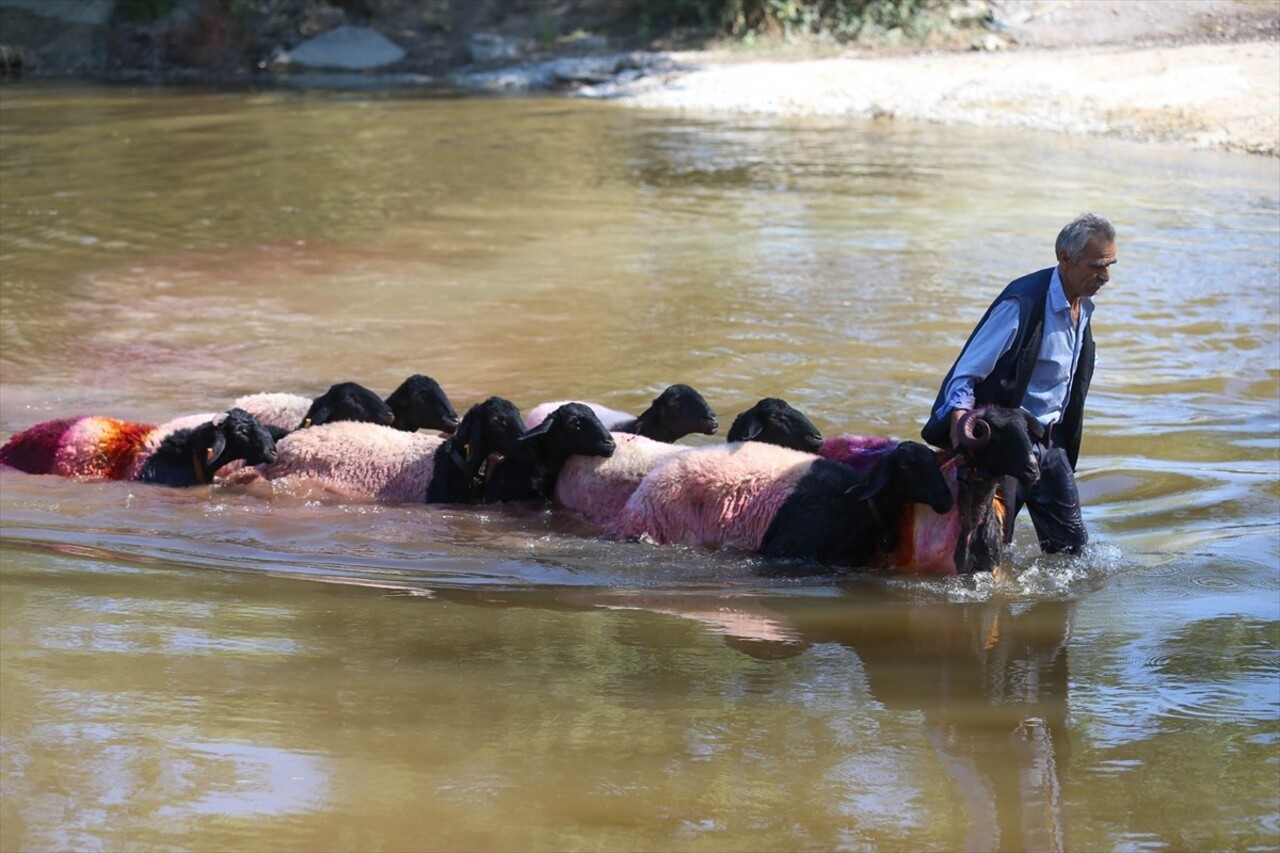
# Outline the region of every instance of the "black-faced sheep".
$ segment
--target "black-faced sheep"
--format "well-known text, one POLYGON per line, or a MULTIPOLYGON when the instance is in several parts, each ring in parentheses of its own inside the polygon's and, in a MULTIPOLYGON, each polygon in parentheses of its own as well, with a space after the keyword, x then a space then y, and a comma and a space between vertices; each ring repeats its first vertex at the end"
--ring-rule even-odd
POLYGON ((277 437, 304 426, 316 426, 335 421, 357 421, 384 424, 406 431, 427 429, 450 433, 457 427, 458 417, 446 394, 435 380, 420 374, 408 377, 384 402, 372 391, 354 382, 337 383, 315 399, 288 393, 258 393, 238 398, 233 405, 254 414, 263 424, 276 431, 277 437))
MULTIPOLYGON (((942 515, 915 508, 900 517, 897 547, 883 549, 878 559, 884 566, 914 573, 954 575, 993 570, 1003 555, 1004 504, 995 495, 1001 480, 1010 477, 1028 485, 1038 478, 1038 460, 1032 444, 1043 440, 1044 432, 1039 422, 1020 410, 989 407, 968 413, 960 425, 960 447, 957 456, 941 466, 955 503, 952 510, 942 515)), ((891 440, 877 437, 839 436, 827 439, 819 455, 863 471, 898 444, 891 440)))
MULTIPOLYGON (((652 440, 638 435, 614 432, 616 451, 608 458, 576 456, 566 462, 557 481, 554 496, 555 503, 596 524, 608 524, 614 521, 645 475, 673 455, 691 448, 652 440)), ((736 417, 728 441, 756 441, 808 452, 816 452, 821 445, 821 435, 805 416, 778 398, 764 398, 736 417)))
POLYGON ((331 385, 329 389, 313 401, 300 423, 301 427, 319 426, 328 423, 344 421, 364 422, 389 426, 395 421, 395 415, 386 402, 371 390, 355 382, 343 382, 331 385))
POLYGON ((821 433, 806 416, 779 398, 764 398, 736 417, 726 437, 727 442, 757 441, 806 452, 815 453, 821 448, 823 440, 821 433))
MULTIPOLYGON (((690 434, 714 434, 719 425, 716 415, 702 395, 688 385, 676 384, 665 389, 641 415, 634 416, 591 403, 586 403, 610 431, 641 435, 652 440, 670 443, 690 434)), ((526 426, 531 428, 539 424, 550 413, 569 400, 539 404, 529 411, 525 419, 526 426)))
POLYGON ((394 414, 393 427, 399 430, 412 432, 421 429, 435 430, 446 433, 453 433, 458 426, 459 418, 445 392, 435 380, 422 374, 414 374, 406 379, 385 401, 394 414))
POLYGON ((579 403, 567 403, 559 406, 540 422, 521 435, 515 449, 494 462, 487 482, 485 500, 490 501, 508 501, 540 498, 551 501, 556 491, 559 478, 565 466, 583 457, 611 457, 616 451, 616 440, 589 406, 579 403))
POLYGON ((130 480, 174 486, 187 486, 209 483, 218 469, 238 459, 252 465, 274 461, 276 453, 275 442, 269 431, 244 410, 232 409, 224 414, 181 418, 158 426, 90 416, 41 422, 12 437, 0 450, 0 463, 29 473, 117 480, 130 480))
POLYGON ((922 445, 906 442, 865 474, 806 453, 756 442, 746 442, 693 449, 672 457, 646 475, 619 515, 612 533, 621 538, 645 537, 656 542, 715 548, 739 548, 776 556, 832 563, 855 568, 869 565, 876 547, 893 535, 891 529, 904 502, 920 502, 942 512, 951 508, 951 498, 938 467, 936 454, 922 445))
POLYGON ((244 483, 254 479, 307 481, 344 496, 398 502, 466 503, 473 498, 473 480, 488 453, 501 449, 500 440, 491 438, 505 429, 517 437, 523 429, 517 414, 513 423, 503 419, 504 412, 492 400, 472 407, 460 425, 462 431, 448 438, 421 433, 396 430, 383 425, 357 421, 337 421, 294 431, 277 442, 277 459, 271 464, 236 475, 233 482, 244 483))

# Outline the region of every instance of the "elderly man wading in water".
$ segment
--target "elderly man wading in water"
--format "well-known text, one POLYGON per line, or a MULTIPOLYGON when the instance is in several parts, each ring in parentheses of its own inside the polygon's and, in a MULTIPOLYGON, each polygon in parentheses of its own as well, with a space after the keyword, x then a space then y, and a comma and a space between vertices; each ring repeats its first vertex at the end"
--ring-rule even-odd
POLYGON ((1006 483, 1005 500, 1009 509, 1005 526, 1006 542, 1012 538, 1013 520, 1024 504, 1029 510, 1043 551, 1077 553, 1088 543, 1074 473, 1082 432, 1083 409, 1094 367, 1094 344, 1089 323, 1094 307, 1092 299, 1109 280, 1109 267, 1116 262, 1115 229, 1104 217, 1090 213, 1081 215, 1062 229, 1054 245, 1058 264, 1012 281, 992 304, 972 334, 943 382, 921 436, 932 445, 947 448, 957 446, 957 422, 967 410, 990 404, 1023 409, 1048 429, 1048 446, 1038 447, 1040 479, 1030 488, 1006 483))

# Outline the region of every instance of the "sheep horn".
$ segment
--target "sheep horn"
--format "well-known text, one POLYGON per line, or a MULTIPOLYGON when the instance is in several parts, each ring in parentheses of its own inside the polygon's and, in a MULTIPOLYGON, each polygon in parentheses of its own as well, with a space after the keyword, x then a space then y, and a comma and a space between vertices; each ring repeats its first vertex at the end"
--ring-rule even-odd
POLYGON ((958 431, 961 445, 967 449, 978 449, 983 447, 991 440, 991 425, 976 412, 970 411, 961 416, 958 426, 958 431))

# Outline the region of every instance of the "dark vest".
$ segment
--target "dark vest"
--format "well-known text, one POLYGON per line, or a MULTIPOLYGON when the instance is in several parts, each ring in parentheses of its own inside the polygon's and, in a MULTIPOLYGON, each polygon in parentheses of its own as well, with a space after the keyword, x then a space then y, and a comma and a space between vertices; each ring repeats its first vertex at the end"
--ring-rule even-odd
MULTIPOLYGON (((966 342, 966 349, 995 306, 1008 299, 1018 300, 1020 314, 1018 332, 1011 347, 997 362, 991 373, 974 386, 975 406, 991 404, 1014 408, 1021 405, 1039 354, 1043 333, 1044 317, 1053 267, 1016 279, 1008 285, 991 305, 966 342)), ((1091 322, 1086 329, 1069 397, 1061 419, 1052 430, 1052 444, 1066 450, 1073 470, 1076 464, 1082 432, 1084 404, 1093 373, 1095 350, 1091 322)), ((937 409, 943 404, 943 395, 955 371, 954 363, 943 381, 921 436, 936 447, 950 448, 949 418, 936 416, 937 409)))

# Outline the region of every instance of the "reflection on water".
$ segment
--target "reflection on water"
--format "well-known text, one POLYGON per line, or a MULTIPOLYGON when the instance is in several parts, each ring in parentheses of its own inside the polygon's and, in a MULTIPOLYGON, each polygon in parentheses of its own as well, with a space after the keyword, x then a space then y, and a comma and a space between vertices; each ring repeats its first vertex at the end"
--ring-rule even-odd
POLYGON ((1095 544, 1080 558, 1041 555, 1022 524, 1008 577, 948 580, 848 577, 777 581, 758 558, 598 540, 586 525, 539 507, 470 509, 362 504, 305 489, 164 488, 0 474, 0 849, 400 849, 1206 849, 1274 847, 1280 825, 1274 770, 1280 760, 1280 302, 1280 162, 1039 135, 836 121, 702 120, 557 100, 427 99, 287 93, 194 93, 22 85, 0 96, 0 437, 49 417, 94 413, 152 421, 215 408, 254 390, 315 392, 352 378, 386 394, 414 371, 438 378, 460 409, 496 392, 524 407, 575 395, 636 412, 672 381, 693 384, 727 420, 763 396, 783 396, 823 429, 913 436, 958 346, 1000 284, 1050 262, 1052 235, 1078 211, 1097 208, 1119 225, 1120 263, 1094 317, 1100 350, 1082 453, 1081 490, 1095 544))
MULTIPOLYGON (((640 609, 696 620, 723 634, 727 645, 761 661, 783 660, 835 643, 854 652, 861 666, 858 690, 890 712, 920 712, 928 739, 952 784, 946 795, 966 811, 967 825, 962 850, 1066 850, 1062 787, 1072 752, 1067 725, 1069 681, 1068 649, 1070 603, 1049 600, 1024 605, 935 603, 911 604, 873 588, 865 590, 853 601, 805 597, 755 598, 649 594, 630 602, 596 602, 596 606, 640 609)), ((857 788, 868 776, 863 758, 851 756, 837 771, 842 784, 857 788)), ((885 807, 896 798, 889 785, 878 785, 876 790, 855 795, 861 810, 885 807)))

